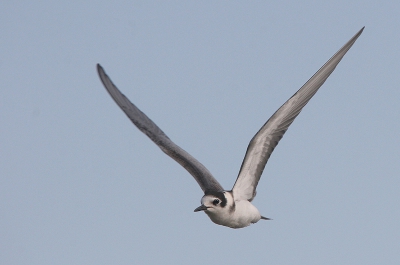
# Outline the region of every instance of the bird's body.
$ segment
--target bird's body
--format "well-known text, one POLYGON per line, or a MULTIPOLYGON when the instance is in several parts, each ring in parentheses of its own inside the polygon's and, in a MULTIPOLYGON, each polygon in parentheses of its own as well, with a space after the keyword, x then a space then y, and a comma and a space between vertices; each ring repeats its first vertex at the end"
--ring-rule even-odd
MULTIPOLYGON (((245 227, 251 224, 259 221, 262 217, 258 210, 252 203, 247 200, 235 200, 231 191, 224 191, 217 194, 207 194, 202 198, 201 202, 202 206, 198 207, 195 211, 204 210, 205 212, 213 222, 217 224, 222 225, 233 228, 240 228, 245 227), (220 203, 214 203, 217 199, 220 203)), ((264 217, 263 217, 265 219, 269 219, 264 217)))
POLYGON ((115 101, 133 123, 168 155, 184 167, 195 179, 205 193, 201 200, 201 205, 195 211, 204 211, 214 223, 233 228, 243 228, 262 219, 269 220, 261 215, 258 210, 251 202, 256 194, 256 188, 265 166, 271 154, 288 128, 304 107, 326 80, 346 53, 361 34, 364 28, 363 28, 354 36, 329 60, 286 102, 279 108, 261 128, 251 140, 248 147, 237 178, 232 190, 226 191, 203 165, 193 157, 169 139, 161 129, 123 95, 113 83, 98 63, 97 67, 99 75, 105 87, 115 101))

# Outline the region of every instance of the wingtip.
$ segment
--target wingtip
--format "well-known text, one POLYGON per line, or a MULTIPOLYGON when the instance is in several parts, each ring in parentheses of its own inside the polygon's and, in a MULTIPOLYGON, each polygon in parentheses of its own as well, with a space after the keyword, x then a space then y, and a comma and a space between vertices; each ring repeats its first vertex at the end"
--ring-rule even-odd
POLYGON ((362 33, 365 27, 364 25, 355 35, 353 38, 358 38, 362 33))
POLYGON ((98 62, 96 66, 96 67, 98 74, 102 80, 102 76, 105 76, 103 75, 107 76, 107 74, 106 74, 104 69, 98 62))

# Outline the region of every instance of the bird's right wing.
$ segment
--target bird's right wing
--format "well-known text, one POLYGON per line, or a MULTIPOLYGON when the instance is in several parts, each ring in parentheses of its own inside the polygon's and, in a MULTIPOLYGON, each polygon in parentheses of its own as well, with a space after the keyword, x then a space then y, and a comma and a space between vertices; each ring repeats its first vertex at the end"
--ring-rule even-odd
POLYGON ((271 154, 283 136, 286 131, 307 103, 323 84, 333 71, 343 57, 361 34, 364 28, 363 28, 354 36, 335 54, 287 101, 276 111, 251 140, 248 146, 246 154, 236 181, 232 190, 235 200, 245 199, 251 201, 255 196, 256 192, 256 188, 265 166, 271 154))
POLYGON ((145 134, 165 153, 180 164, 182 166, 193 176, 204 192, 209 191, 223 191, 223 188, 207 169, 207 168, 192 156, 169 139, 169 138, 158 126, 141 111, 136 106, 130 102, 128 98, 120 92, 118 88, 116 87, 100 65, 97 64, 98 73, 101 80, 106 89, 117 104, 121 108, 131 121, 135 124, 137 128, 145 134))

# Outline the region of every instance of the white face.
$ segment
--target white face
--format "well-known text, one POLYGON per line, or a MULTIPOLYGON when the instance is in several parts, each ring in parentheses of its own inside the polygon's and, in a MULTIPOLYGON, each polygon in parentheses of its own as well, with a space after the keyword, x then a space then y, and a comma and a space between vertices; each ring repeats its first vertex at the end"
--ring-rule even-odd
POLYGON ((207 210, 205 211, 211 211, 211 212, 216 210, 219 208, 221 208, 221 199, 218 198, 212 195, 204 195, 201 201, 202 205, 203 205, 207 207, 207 210))
POLYGON ((196 212, 200 211, 204 211, 207 213, 214 213, 226 211, 230 208, 227 206, 232 204, 233 203, 227 201, 233 196, 228 196, 228 198, 226 197, 227 193, 225 192, 210 192, 210 193, 203 196, 201 200, 202 205, 195 209, 194 211, 196 212))

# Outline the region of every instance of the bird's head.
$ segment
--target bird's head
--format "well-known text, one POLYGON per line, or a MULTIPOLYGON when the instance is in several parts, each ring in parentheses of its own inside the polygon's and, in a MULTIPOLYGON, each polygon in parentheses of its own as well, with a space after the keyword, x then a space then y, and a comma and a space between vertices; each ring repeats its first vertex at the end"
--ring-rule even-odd
POLYGON ((201 206, 197 207, 193 212, 204 211, 207 213, 215 213, 225 209, 226 206, 228 201, 226 196, 225 195, 226 192, 216 192, 212 191, 214 192, 206 192, 204 196, 202 197, 201 202, 201 206))

